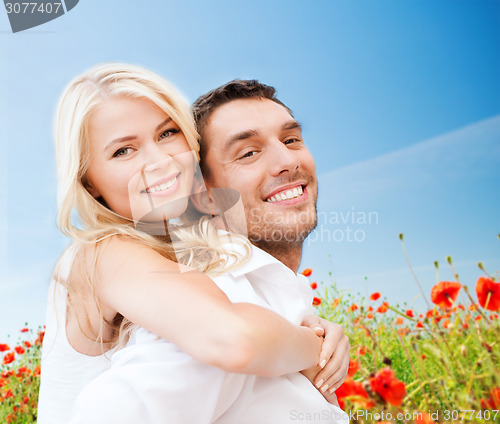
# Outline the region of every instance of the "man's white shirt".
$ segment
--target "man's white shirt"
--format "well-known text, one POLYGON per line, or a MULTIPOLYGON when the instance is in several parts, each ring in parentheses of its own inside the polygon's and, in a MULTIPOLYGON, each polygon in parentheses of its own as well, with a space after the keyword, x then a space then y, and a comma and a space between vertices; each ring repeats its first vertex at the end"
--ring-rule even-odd
MULTIPOLYGON (((229 373, 217 368, 203 364, 177 348, 174 344, 159 338, 143 329, 137 329, 133 341, 113 355, 110 368, 85 387, 74 406, 71 424, 91 423, 192 424, 278 424, 307 422, 312 423, 349 423, 348 417, 341 409, 328 403, 308 379, 298 372, 278 377, 262 377, 253 375, 229 373)), ((252 303, 272 310, 299 326, 304 316, 312 312, 312 291, 305 276, 296 274, 283 264, 262 250, 252 246, 251 258, 247 263, 220 276, 213 277, 214 282, 223 290, 231 301, 252 303)), ((224 245, 233 249, 235 245, 224 245)))

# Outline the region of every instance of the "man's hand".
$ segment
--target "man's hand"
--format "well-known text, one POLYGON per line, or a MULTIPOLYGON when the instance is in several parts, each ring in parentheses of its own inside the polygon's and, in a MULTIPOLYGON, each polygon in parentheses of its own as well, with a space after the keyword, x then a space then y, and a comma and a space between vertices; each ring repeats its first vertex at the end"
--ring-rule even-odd
POLYGON ((312 367, 302 372, 320 391, 330 403, 337 404, 337 400, 334 392, 344 381, 347 375, 349 360, 349 351, 350 347, 348 337, 344 334, 342 326, 333 323, 313 315, 308 315, 304 319, 301 325, 308 327, 314 330, 318 336, 323 336, 324 338, 318 366, 312 367))

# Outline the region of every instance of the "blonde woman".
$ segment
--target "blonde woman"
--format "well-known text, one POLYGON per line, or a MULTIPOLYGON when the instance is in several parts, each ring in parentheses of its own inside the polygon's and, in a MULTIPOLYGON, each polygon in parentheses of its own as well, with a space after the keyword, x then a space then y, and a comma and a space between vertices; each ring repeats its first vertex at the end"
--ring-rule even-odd
MULTIPOLYGON (((155 74, 139 67, 121 64, 105 64, 93 68, 70 83, 60 100, 56 121, 56 147, 59 189, 59 207, 58 222, 61 231, 72 239, 72 244, 62 255, 55 269, 50 288, 43 357, 38 423, 67 423, 73 402, 83 386, 109 367, 109 359, 116 349, 133 342, 133 330, 137 325, 169 341, 199 361, 232 372, 274 376, 305 369, 329 360, 334 349, 334 339, 327 343, 310 328, 296 326, 267 309, 244 303, 231 303, 221 290, 204 274, 177 263, 168 234, 154 236, 135 228, 138 220, 154 225, 180 216, 186 210, 198 156, 197 136, 189 108, 172 86, 155 74)), ((203 260, 196 264, 196 255, 188 254, 196 268, 206 269, 224 268, 224 258, 231 257, 219 244, 205 240, 216 240, 216 233, 206 225, 200 234, 212 231, 211 236, 189 240, 193 249, 204 250, 203 260)))

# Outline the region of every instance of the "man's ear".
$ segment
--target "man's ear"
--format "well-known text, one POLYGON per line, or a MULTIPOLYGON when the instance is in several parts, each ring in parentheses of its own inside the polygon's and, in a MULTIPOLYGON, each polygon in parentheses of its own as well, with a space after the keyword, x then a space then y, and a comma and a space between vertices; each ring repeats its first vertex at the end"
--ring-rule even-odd
POLYGON ((192 205, 201 213, 207 215, 213 216, 215 215, 209 189, 207 188, 201 191, 194 188, 193 193, 190 198, 192 205))

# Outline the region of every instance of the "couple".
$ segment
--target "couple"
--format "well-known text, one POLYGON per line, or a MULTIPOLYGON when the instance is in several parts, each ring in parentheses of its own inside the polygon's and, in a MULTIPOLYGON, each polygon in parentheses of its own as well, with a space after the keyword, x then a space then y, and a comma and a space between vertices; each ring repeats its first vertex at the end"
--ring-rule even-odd
POLYGON ((96 67, 72 81, 61 98, 57 115, 56 140, 59 186, 59 227, 74 240, 56 266, 50 288, 43 353, 38 423, 228 423, 347 422, 347 418, 337 406, 334 393, 347 373, 349 344, 340 327, 311 315, 311 293, 305 278, 296 274, 301 258, 303 240, 316 225, 317 185, 314 162, 303 142, 300 127, 288 108, 275 98, 274 89, 254 81, 233 81, 200 97, 194 105, 196 126, 189 108, 167 81, 142 68, 120 64, 109 64, 96 67), (198 158, 203 177, 197 172, 198 158))

